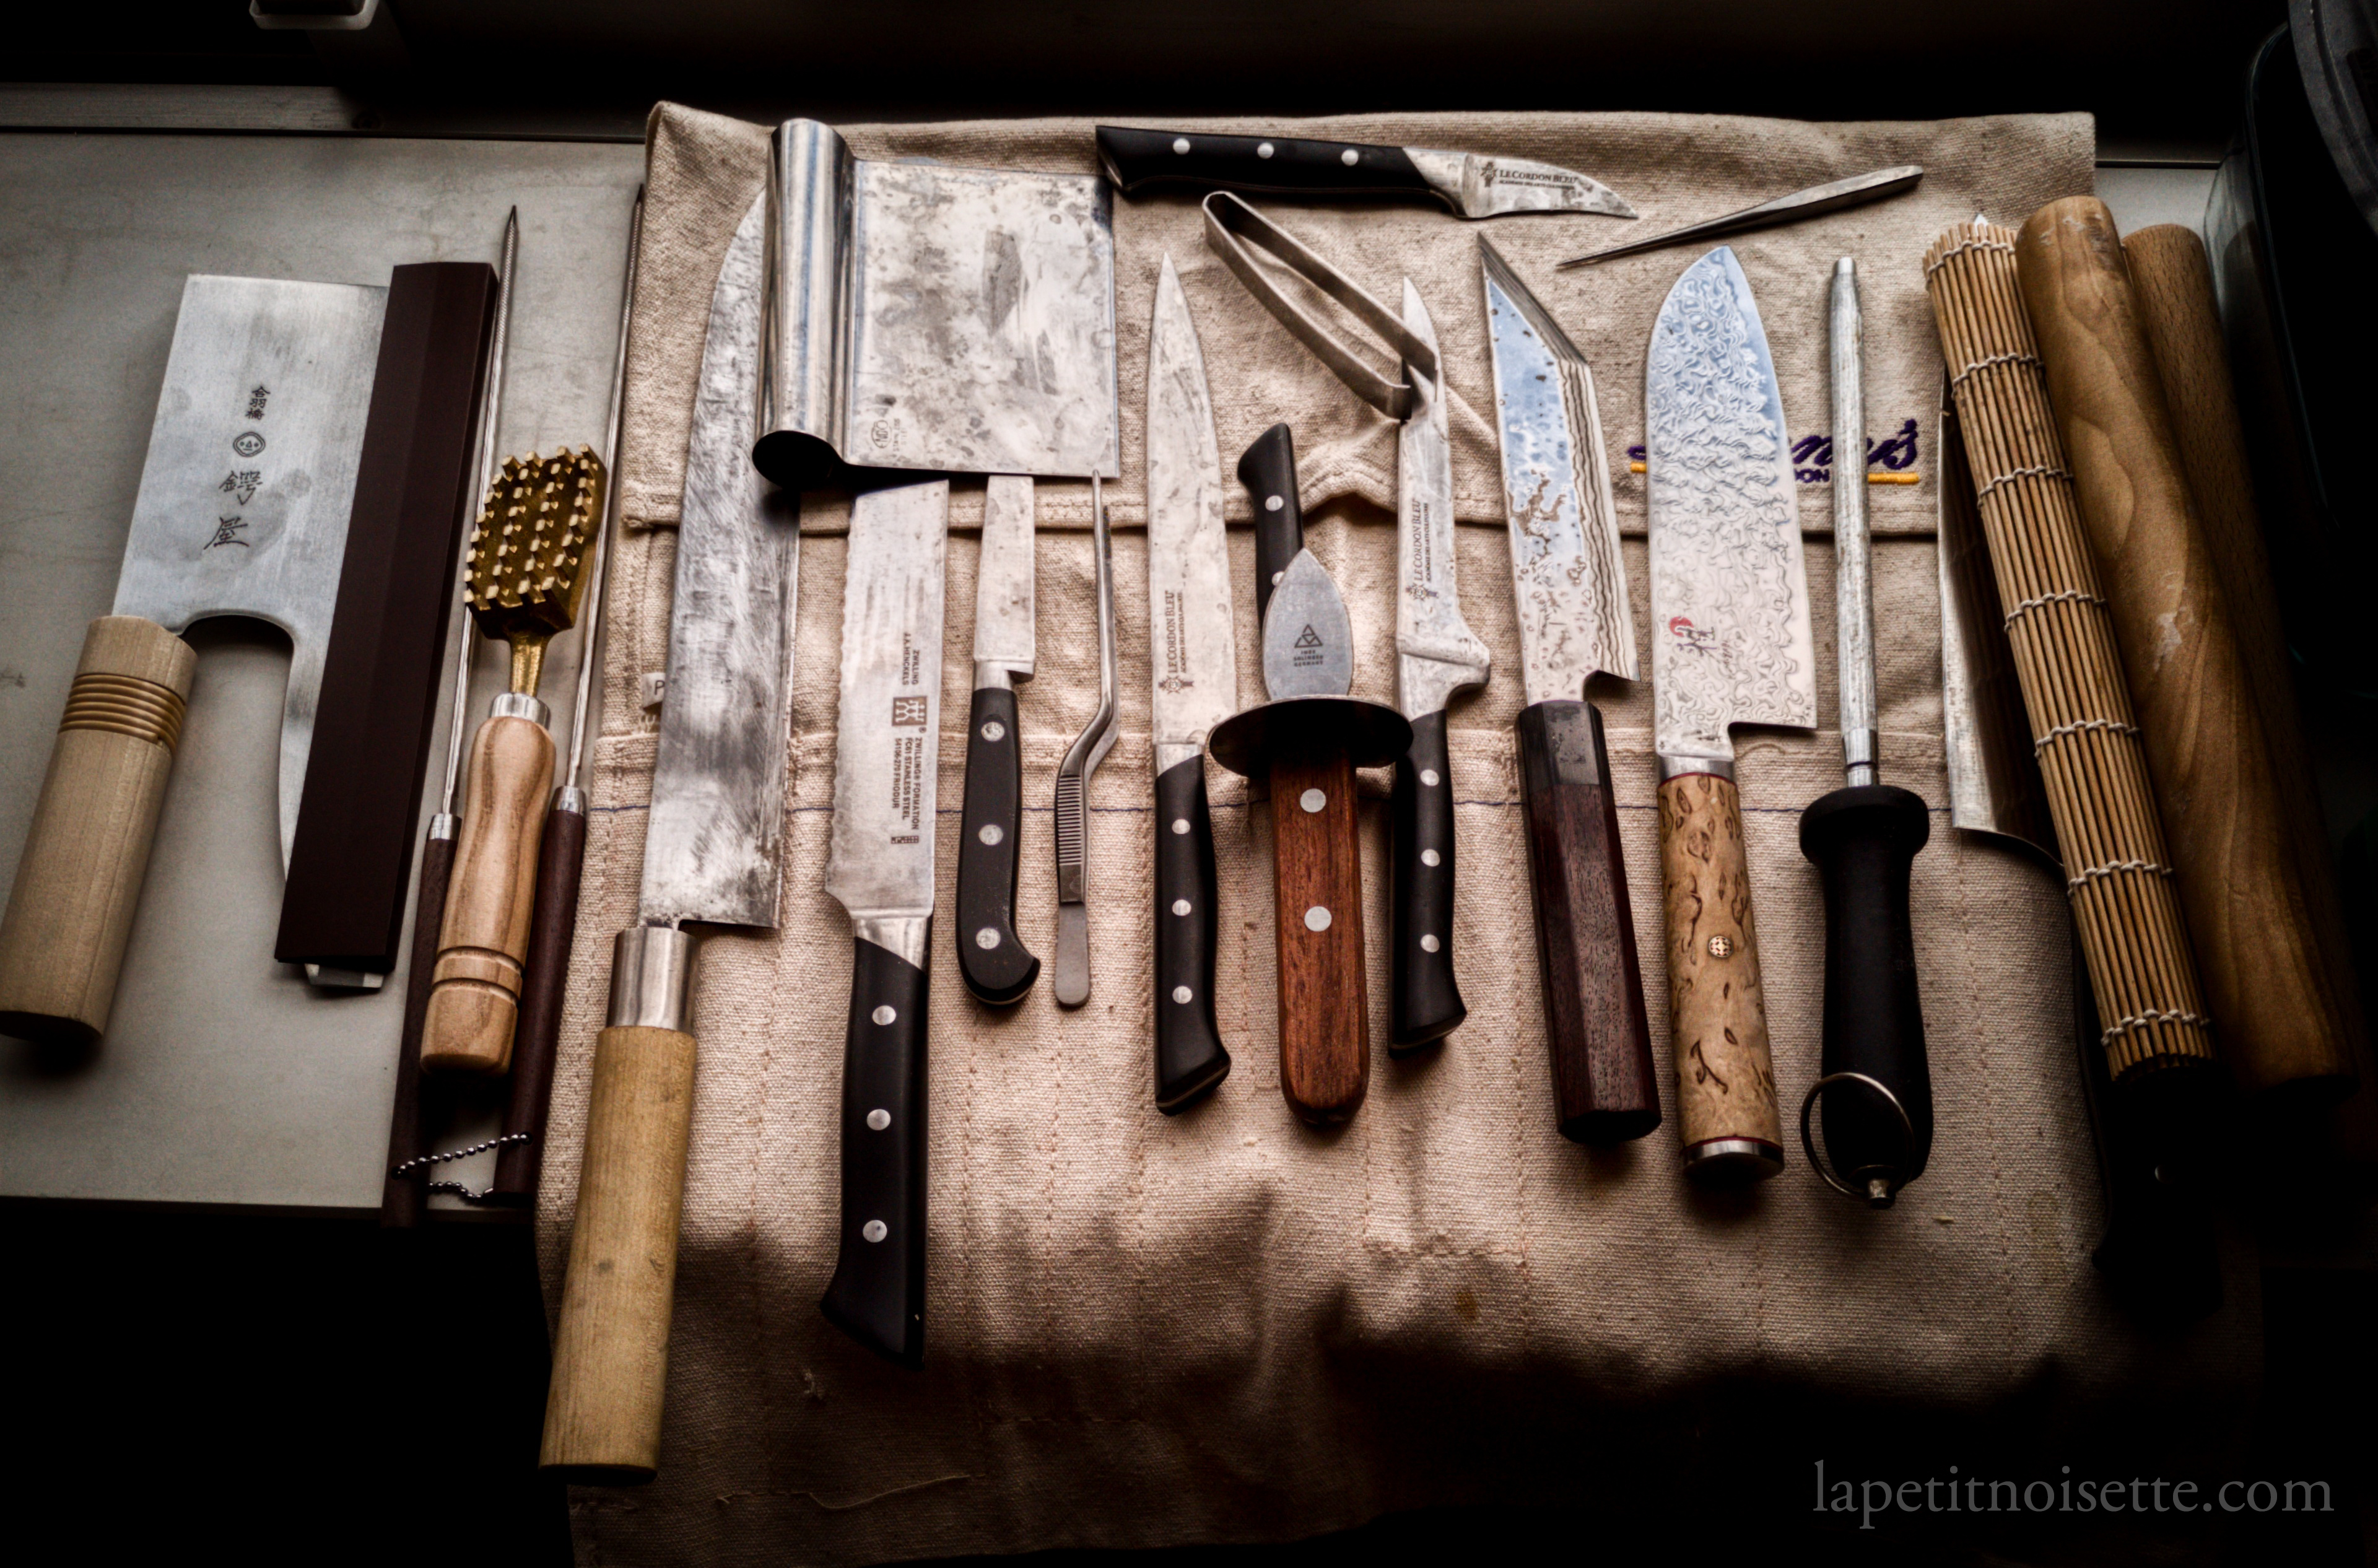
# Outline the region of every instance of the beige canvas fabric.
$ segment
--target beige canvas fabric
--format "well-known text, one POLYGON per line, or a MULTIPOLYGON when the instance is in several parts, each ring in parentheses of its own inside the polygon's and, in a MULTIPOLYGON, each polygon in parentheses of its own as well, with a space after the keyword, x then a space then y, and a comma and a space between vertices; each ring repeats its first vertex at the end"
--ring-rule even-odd
MULTIPOLYGON (((1393 688, 1393 434, 1257 307, 1203 246, 1193 198, 1116 204, 1124 477, 1114 492, 1123 734, 1091 787, 1092 1001, 1062 1013, 1043 984, 1012 1012, 981 1009, 963 989, 944 925, 933 947, 928 1365, 915 1373, 879 1363, 828 1326, 814 1307, 834 1265, 847 921, 822 888, 830 817, 845 509, 829 497, 805 504, 782 930, 709 937, 700 956, 699 1071, 660 1479, 645 1490, 576 1493, 576 1538, 586 1562, 843 1562, 1062 1546, 1282 1538, 1433 1501, 1575 1498, 1588 1455, 1653 1465, 1692 1410, 1756 1377, 1761 1423, 1787 1424, 1797 1401, 1867 1396, 1978 1413, 2051 1379, 2075 1408, 2151 1392, 2218 1418, 2254 1385, 2260 1331, 2251 1274, 2232 1270, 2228 1309, 2178 1337, 2142 1337, 2109 1305, 2087 1261, 2103 1222, 2074 1064, 2061 892, 2039 870, 1949 830, 1941 758, 1930 438, 1940 368, 1916 261, 1938 229, 1977 209, 2010 217, 2091 184, 2092 128, 2083 116, 1857 126, 1615 114, 1378 116, 1313 122, 1301 133, 1523 153, 1593 172, 1663 225, 1891 162, 1931 170, 1911 198, 1737 242, 1771 337, 1794 434, 1823 433, 1824 290, 1833 257, 1856 253, 1865 272, 1871 434, 1916 421, 1916 485, 1874 488, 1884 772, 1935 808, 1932 845, 1916 862, 1914 914, 1940 1124, 1931 1170, 1892 1212, 1864 1214, 1821 1188, 1801 1160, 1753 1194, 1712 1200, 1685 1186, 1672 1123, 1624 1149, 1589 1153, 1555 1131, 1509 724, 1520 703, 1474 251, 1477 228, 1429 211, 1265 206, 1383 297, 1409 271, 1432 308, 1455 392, 1460 596, 1498 674, 1450 716, 1460 880, 1454 952, 1471 1017, 1439 1051, 1398 1063, 1378 1047, 1368 1104, 1334 1135, 1295 1124, 1278 1093, 1267 825, 1235 779, 1212 770, 1222 907, 1218 1011, 1235 1070, 1208 1104, 1171 1119, 1151 1107, 1148 633, 1139 484, 1147 326, 1160 255, 1180 266, 1209 368, 1225 463, 1275 420, 1296 425, 1313 547, 1344 589, 1358 639, 1357 693, 1386 700, 1393 688)), ((664 663, 676 500, 710 277, 765 164, 761 129, 667 107, 653 121, 646 262, 633 323, 623 482, 631 531, 618 553, 588 866, 538 1218, 547 1292, 559 1289, 613 931, 632 920, 655 742, 640 677, 664 663)), ((1747 737, 1739 763, 1778 1078, 1793 1106, 1817 1071, 1823 930, 1818 882, 1796 846, 1799 809, 1841 782, 1836 732, 1747 737)), ((1607 219, 1499 221, 1489 231, 1594 362, 1627 528, 1639 644, 1648 646, 1641 480, 1626 473, 1652 314, 1692 248, 1560 275, 1548 263, 1621 232, 1607 219)), ((1040 488, 1039 676, 1021 692, 1027 799, 1018 929, 1044 959, 1053 949, 1051 777, 1096 700, 1091 556, 1077 487, 1040 488)), ((1664 1056, 1666 1012, 1647 688, 1603 698, 1651 1022, 1664 1056)), ((1087 123, 849 127, 859 155, 1088 170, 1087 123)), ((977 552, 963 534, 949 550, 939 844, 943 909, 952 899, 977 552)), ((1823 717, 1835 715, 1828 488, 1801 486, 1823 717)), ((1385 1041, 1385 803, 1365 816, 1374 1043, 1385 1041)), ((1250 532, 1232 530, 1243 703, 1257 699, 1250 532)), ((958 483, 958 528, 979 519, 980 482, 958 483)))

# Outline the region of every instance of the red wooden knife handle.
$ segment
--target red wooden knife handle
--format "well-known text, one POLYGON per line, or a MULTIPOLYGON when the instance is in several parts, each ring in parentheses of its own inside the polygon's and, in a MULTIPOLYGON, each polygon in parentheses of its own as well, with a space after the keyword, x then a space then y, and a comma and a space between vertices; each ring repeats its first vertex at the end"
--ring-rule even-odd
POLYGON ((1366 1094, 1369 1065, 1368 1011, 1364 965, 1363 913, 1354 772, 1348 756, 1287 757, 1274 762, 1269 773, 1274 830, 1281 1081, 1284 1096, 1299 1119, 1312 1125, 1329 1125, 1351 1119, 1366 1094))

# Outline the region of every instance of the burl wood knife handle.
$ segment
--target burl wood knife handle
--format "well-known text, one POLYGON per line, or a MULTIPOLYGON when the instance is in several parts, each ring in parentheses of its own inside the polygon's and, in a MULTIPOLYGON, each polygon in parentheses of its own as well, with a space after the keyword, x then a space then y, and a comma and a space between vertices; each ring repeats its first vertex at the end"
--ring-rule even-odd
POLYGON ((1274 831, 1280 1060, 1282 1091, 1292 1111, 1308 1124, 1329 1125, 1351 1119, 1366 1094, 1369 1065, 1363 901, 1354 770, 1343 753, 1323 757, 1291 757, 1273 762, 1269 774, 1274 831))
POLYGON ((1738 796, 1733 780, 1698 772, 1667 778, 1659 791, 1673 1042, 1677 1070, 1679 1117, 1687 1172, 1708 1178, 1763 1178, 1781 1170, 1783 1149, 1738 796))
POLYGON ((538 843, 555 767, 555 744, 545 727, 523 717, 497 715, 481 725, 474 743, 467 767, 467 797, 422 1039, 421 1059, 424 1071, 501 1074, 510 1065, 534 898, 538 843))

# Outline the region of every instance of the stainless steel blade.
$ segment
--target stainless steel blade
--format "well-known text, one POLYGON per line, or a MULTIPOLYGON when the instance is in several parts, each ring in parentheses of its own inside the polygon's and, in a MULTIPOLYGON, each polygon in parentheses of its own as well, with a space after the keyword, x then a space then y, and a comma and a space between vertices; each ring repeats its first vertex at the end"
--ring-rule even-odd
POLYGON ((1842 257, 1836 264, 1830 300, 1829 334, 1832 414, 1832 496, 1835 561, 1839 727, 1843 737, 1847 781, 1853 786, 1876 784, 1879 742, 1869 528, 1867 509, 1861 310, 1854 258, 1842 257))
POLYGON ((1789 443, 1771 356, 1747 282, 1731 248, 1720 246, 1688 267, 1672 288, 1656 320, 1647 364, 1647 450, 1655 748, 1663 762, 1731 764, 1730 724, 1748 723, 1813 727, 1817 721, 1812 638, 1789 443))
POLYGON ((302 796, 386 302, 385 288, 197 275, 186 278, 112 612, 143 616, 178 634, 198 620, 222 616, 247 616, 281 628, 292 640, 277 787, 281 841, 285 868, 302 796))
POLYGON ((998 474, 988 480, 979 559, 973 653, 978 688, 985 684, 985 676, 996 671, 1011 681, 1029 680, 1035 670, 1035 516, 1033 481, 1027 477, 998 474))
POLYGON ((1577 172, 1527 159, 1406 148, 1403 152, 1435 189, 1465 218, 1475 220, 1514 213, 1538 211, 1598 213, 1631 219, 1639 216, 1631 205, 1602 183, 1577 172))
MULTIPOLYGON (((1455 691, 1483 684, 1491 674, 1491 652, 1469 627, 1460 609, 1456 577, 1456 530, 1447 397, 1440 382, 1408 362, 1402 371, 1417 395, 1416 407, 1399 428, 1397 649, 1398 652, 1398 707, 1409 718, 1443 710, 1455 691)), ((1434 353, 1437 341, 1428 312, 1409 277, 1403 282, 1402 323, 1434 353)))
POLYGON ((1268 695, 1272 700, 1315 695, 1347 695, 1351 693, 1352 668, 1351 620, 1336 583, 1307 548, 1294 557, 1273 593, 1263 628, 1263 665, 1268 695))
POLYGON ((1627 578, 1591 371, 1584 358, 1497 252, 1481 237, 1484 290, 1494 371, 1525 702, 1581 700, 1588 680, 1598 672, 1634 681, 1639 675, 1627 578))
POLYGON ((1152 726, 1159 770, 1182 757, 1167 748, 1202 748, 1208 732, 1238 709, 1235 638, 1224 521, 1221 464, 1200 344, 1170 254, 1162 261, 1151 328, 1147 412, 1147 524, 1152 681, 1152 726))
POLYGON ((825 887, 850 915, 860 934, 922 965, 923 954, 905 950, 933 909, 935 819, 948 481, 938 480, 863 493, 853 503, 847 557, 833 821, 825 887))
POLYGON ((696 396, 679 530, 667 673, 643 863, 639 920, 647 926, 698 922, 773 928, 777 924, 799 545, 797 499, 766 485, 749 459, 750 427, 759 391, 765 209, 756 200, 736 232, 715 287, 696 396))

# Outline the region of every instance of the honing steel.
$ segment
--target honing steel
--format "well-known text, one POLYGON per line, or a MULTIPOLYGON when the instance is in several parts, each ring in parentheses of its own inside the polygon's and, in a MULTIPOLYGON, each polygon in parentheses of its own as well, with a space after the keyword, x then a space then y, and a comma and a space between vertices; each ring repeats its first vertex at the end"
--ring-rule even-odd
POLYGON ((535 891, 537 849, 557 759, 546 704, 537 696, 546 644, 576 621, 605 510, 606 470, 602 461, 584 449, 506 461, 479 518, 469 549, 469 608, 479 633, 510 645, 510 680, 477 732, 466 764, 467 794, 422 1035, 421 1064, 425 1071, 499 1074, 510 1067, 535 891))
POLYGON ((1907 165, 1883 169, 1809 187, 1735 212, 1639 240, 1633 240, 1557 263, 1556 269, 1572 269, 1678 244, 1701 241, 1783 224, 1892 197, 1913 189, 1924 175, 1922 166, 1907 165))
POLYGON ((558 1328, 540 1465, 569 1478, 606 1484, 649 1479, 656 1468, 678 1238, 697 1054, 694 1033, 695 925, 773 928, 777 924, 799 555, 796 499, 765 485, 748 458, 761 376, 764 198, 756 198, 737 229, 715 287, 695 395, 677 547, 665 689, 645 835, 638 921, 615 941, 607 1025, 597 1037, 574 1227, 558 1328))
POLYGON ((1482 238, 1481 247, 1525 703, 1515 721, 1542 982, 1559 1131, 1576 1142, 1600 1145, 1644 1136, 1660 1124, 1661 1109, 1615 798, 1600 711, 1584 698, 1597 675, 1635 681, 1639 668, 1627 583, 1591 372, 1585 359, 1500 255, 1482 238))
POLYGON ((605 514, 593 544, 586 602, 580 621, 580 649, 568 773, 548 807, 536 865, 534 922, 525 958, 508 1101, 490 1196, 497 1202, 520 1206, 534 1204, 540 1174, 553 1068, 579 905, 588 808, 582 771, 593 709, 592 694, 600 667, 599 636, 612 538, 620 507, 619 475, 629 329, 638 272, 643 199, 640 188, 631 213, 604 458, 615 482, 607 490, 605 514))
POLYGON ((1832 274, 1829 313, 1840 721, 1848 784, 1810 804, 1799 822, 1800 848, 1820 868, 1827 912, 1821 1073, 1801 1104, 1801 1133, 1811 1167, 1829 1185, 1876 1208, 1885 1207, 1926 1168, 1933 1131, 1931 1094, 1909 908, 1911 866, 1929 837, 1929 813, 1920 796, 1880 783, 1870 545, 1863 462, 1865 440, 1861 309, 1854 258, 1843 257, 1832 274), (1811 1111, 1820 1112, 1825 1158, 1820 1159, 1810 1134, 1811 1111))
POLYGON ((965 984, 977 999, 990 1005, 1005 1006, 1020 1000, 1038 977, 1041 963, 1024 947, 1014 928, 1021 804, 1021 741, 1015 686, 1033 677, 1036 659, 1033 481, 1027 477, 1002 475, 988 480, 979 557, 973 653, 974 685, 969 714, 956 891, 959 968, 965 984))
POLYGON ((1813 648, 1789 439, 1772 359, 1748 284, 1731 248, 1718 246, 1687 268, 1670 290, 1656 320, 1647 362, 1647 470, 1654 712, 1672 1025, 1685 1169, 1703 1180, 1762 1179, 1782 1169, 1783 1148, 1730 726, 1742 723, 1813 728, 1817 722, 1813 648))
MULTIPOLYGON (((1162 260, 1149 338, 1146 443, 1155 807, 1154 948, 1155 1098, 1159 1110, 1174 1114, 1195 1102, 1226 1077, 1232 1062, 1219 1035, 1214 1001, 1218 879, 1204 764, 1210 733, 1236 709, 1236 654, 1219 456, 1201 349, 1170 253, 1162 260)), ((1277 513, 1257 512, 1258 572, 1265 571, 1272 518, 1298 519, 1292 485, 1277 513)), ((1258 602, 1270 592, 1266 575, 1258 602)))
POLYGON ((1111 749, 1120 731, 1119 659, 1115 630, 1111 535, 1099 475, 1091 475, 1096 611, 1099 656, 1099 706, 1062 759, 1055 779, 1054 830, 1058 902, 1057 952, 1053 988, 1056 1002, 1070 1009, 1087 1003, 1091 989, 1087 899, 1087 797, 1090 777, 1111 749))
MULTIPOLYGON (((1274 832, 1279 1027, 1282 1093, 1297 1118, 1316 1126, 1345 1122, 1358 1110, 1366 1091, 1369 1068, 1368 1012, 1355 768, 1383 765, 1410 752, 1411 726, 1393 709, 1351 697, 1351 625, 1336 584, 1308 548, 1299 551, 1273 590, 1263 617, 1263 667, 1270 700, 1224 719, 1209 735, 1209 752, 1224 768, 1268 784, 1274 832)), ((1279 479, 1292 494, 1293 474, 1279 479)))
POLYGON ((1279 137, 1224 135, 1101 126, 1095 132, 1099 160, 1112 184, 1128 194, 1150 186, 1183 183, 1202 189, 1226 189, 1292 195, 1435 200, 1458 216, 1473 221, 1528 212, 1587 212, 1632 219, 1637 212, 1622 197, 1591 177, 1541 162, 1493 155, 1279 137))
POLYGON ((842 1083, 840 1255, 821 1307, 828 1319, 867 1348, 906 1366, 919 1366, 923 1351, 927 1201, 928 973, 934 900, 935 814, 948 481, 937 480, 862 493, 854 500, 847 545, 832 829, 825 887, 850 916, 855 944, 842 1083))
POLYGON ((266 620, 290 634, 292 652, 278 767, 281 840, 284 864, 297 818, 388 291, 382 288, 194 275, 186 280, 112 610, 90 624, 0 929, 0 1034, 86 1048, 104 1033, 194 676, 196 654, 177 634, 200 618, 234 614, 266 620))

